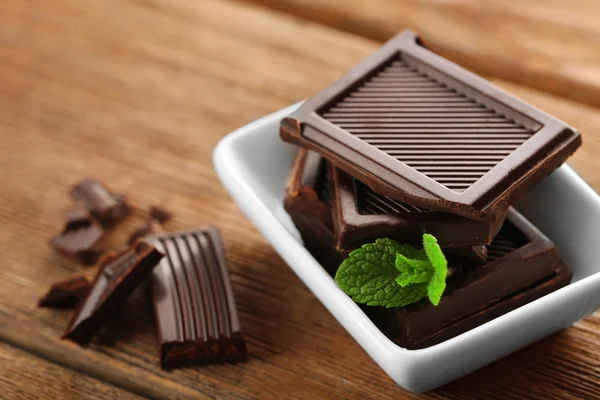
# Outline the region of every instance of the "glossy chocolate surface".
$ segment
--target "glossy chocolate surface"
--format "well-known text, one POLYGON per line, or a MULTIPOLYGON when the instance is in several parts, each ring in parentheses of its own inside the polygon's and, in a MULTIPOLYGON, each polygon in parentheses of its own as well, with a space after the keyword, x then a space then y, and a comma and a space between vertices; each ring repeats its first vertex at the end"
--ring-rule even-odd
POLYGON ((551 173, 581 144, 581 136, 572 127, 505 92, 481 78, 421 46, 415 33, 405 30, 332 85, 304 103, 299 110, 283 120, 281 126, 281 138, 320 153, 336 166, 368 185, 373 191, 402 202, 424 208, 439 210, 475 219, 488 219, 491 215, 504 212, 526 194, 527 190, 551 173))
POLYGON ((190 365, 201 365, 219 363, 233 363, 248 360, 244 338, 239 320, 231 285, 223 247, 219 232, 216 228, 206 228, 187 232, 165 233, 152 236, 147 239, 166 255, 152 273, 152 295, 159 341, 161 367, 167 369, 190 365))

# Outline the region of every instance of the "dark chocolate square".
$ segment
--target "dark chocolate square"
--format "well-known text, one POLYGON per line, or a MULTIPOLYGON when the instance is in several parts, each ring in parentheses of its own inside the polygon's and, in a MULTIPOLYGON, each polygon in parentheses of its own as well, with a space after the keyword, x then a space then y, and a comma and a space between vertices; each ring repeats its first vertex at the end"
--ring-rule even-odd
POLYGON ((485 219, 490 215, 504 212, 531 188, 558 167, 582 143, 579 133, 565 123, 520 100, 483 79, 423 47, 414 32, 405 31, 394 38, 335 83, 304 103, 299 110, 283 120, 281 126, 281 138, 320 153, 336 166, 365 183, 375 192, 411 205, 453 213, 474 219, 485 219))

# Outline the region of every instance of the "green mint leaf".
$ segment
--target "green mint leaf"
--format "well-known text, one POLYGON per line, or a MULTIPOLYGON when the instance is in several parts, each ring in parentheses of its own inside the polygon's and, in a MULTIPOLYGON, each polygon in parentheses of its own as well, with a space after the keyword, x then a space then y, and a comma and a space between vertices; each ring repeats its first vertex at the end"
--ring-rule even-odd
POLYGON ((401 254, 409 259, 416 260, 428 261, 428 257, 423 249, 417 249, 410 245, 402 244, 398 244, 398 248, 397 254, 401 254))
POLYGON ((433 274, 433 270, 426 270, 428 271, 417 272, 413 274, 406 274, 398 276, 395 280, 397 284, 404 288, 412 284, 419 283, 427 283, 431 278, 433 274))
MULTIPOLYGON (((414 283, 423 283, 428 282, 433 274, 433 269, 428 260, 410 259, 399 253, 396 256, 396 267, 400 274, 396 279, 396 283, 401 286, 404 287, 414 283)), ((424 251, 422 255, 425 255, 424 251)))
POLYGON ((411 246, 400 244, 390 239, 378 239, 374 243, 365 245, 350 253, 349 257, 342 263, 335 276, 336 284, 357 303, 365 303, 370 306, 401 307, 418 301, 425 297, 429 297, 430 302, 437 306, 446 287, 447 267, 447 262, 434 236, 427 234, 423 234, 423 250, 416 249, 411 246))
POLYGON ((433 268, 433 273, 431 279, 427 285, 427 294, 431 303, 436 306, 439 304, 442 295, 446 287, 447 267, 447 261, 435 237, 429 234, 423 234, 423 248, 433 268))
POLYGON ((395 262, 396 268, 400 273, 414 273, 428 270, 432 270, 429 260, 425 257, 424 259, 412 259, 407 257, 401 253, 397 253, 395 262))
POLYGON ((397 254, 402 253, 421 258, 423 253, 409 246, 399 244, 391 239, 376 239, 375 243, 363 245, 360 249, 354 250, 341 265, 336 274, 335 280, 339 287, 357 303, 365 303, 370 306, 399 307, 413 303, 427 296, 428 283, 416 283, 403 287, 396 283, 398 272, 396 265, 397 254))

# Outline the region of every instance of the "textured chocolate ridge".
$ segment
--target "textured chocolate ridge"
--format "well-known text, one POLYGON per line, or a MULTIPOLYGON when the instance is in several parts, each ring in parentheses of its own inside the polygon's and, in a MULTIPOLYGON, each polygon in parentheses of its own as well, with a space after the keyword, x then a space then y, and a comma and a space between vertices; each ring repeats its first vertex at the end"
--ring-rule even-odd
POLYGON ((207 228, 186 232, 154 235, 147 239, 167 255, 153 271, 153 297, 158 331, 161 347, 161 367, 170 368, 186 365, 246 361, 247 355, 235 303, 220 237, 217 228, 207 228))
POLYGON ((281 138, 321 154, 336 166, 365 183, 376 192, 411 205, 453 213, 474 219, 488 219, 489 215, 504 212, 526 194, 529 189, 556 169, 581 143, 581 135, 570 126, 511 95, 421 46, 414 32, 404 31, 332 85, 304 103, 298 110, 282 120, 280 130, 281 138))
POLYGON ((419 64, 409 64, 399 55, 382 65, 372 77, 356 87, 341 100, 320 115, 327 120, 452 190, 460 192, 465 190, 532 136, 535 130, 526 128, 521 124, 430 76, 419 64), (464 116, 446 117, 450 113, 455 113, 460 111, 464 116), (413 108, 409 117, 404 116, 403 111, 413 108), (388 113, 380 112, 387 107, 388 113))
POLYGON ((516 250, 520 247, 514 241, 500 233, 488 247, 487 262, 490 262, 512 252, 516 250))
POLYGON ((428 211, 429 210, 398 201, 376 193, 366 185, 355 179, 353 179, 355 190, 355 196, 357 203, 357 209, 360 214, 366 215, 389 214, 400 214, 404 213, 428 211))

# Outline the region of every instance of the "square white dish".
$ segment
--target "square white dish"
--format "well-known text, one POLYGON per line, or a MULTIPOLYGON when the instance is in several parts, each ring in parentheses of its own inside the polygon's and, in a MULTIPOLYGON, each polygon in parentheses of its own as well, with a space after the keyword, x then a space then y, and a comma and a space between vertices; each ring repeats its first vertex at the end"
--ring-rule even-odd
POLYGON ((570 285, 456 337, 434 346, 419 350, 407 350, 396 345, 385 336, 347 295, 340 290, 329 275, 304 247, 299 234, 283 207, 284 190, 296 150, 294 146, 282 142, 279 137, 279 121, 297 108, 296 104, 264 117, 239 129, 225 137, 215 148, 213 160, 216 171, 224 186, 241 209, 306 285, 364 349, 397 384, 410 391, 419 392, 433 389, 478 369, 516 350, 569 326, 600 308, 600 246, 596 243, 600 237, 600 198, 569 166, 564 165, 530 192, 525 200, 517 208, 556 244, 564 261, 573 268, 573 279, 570 285))

